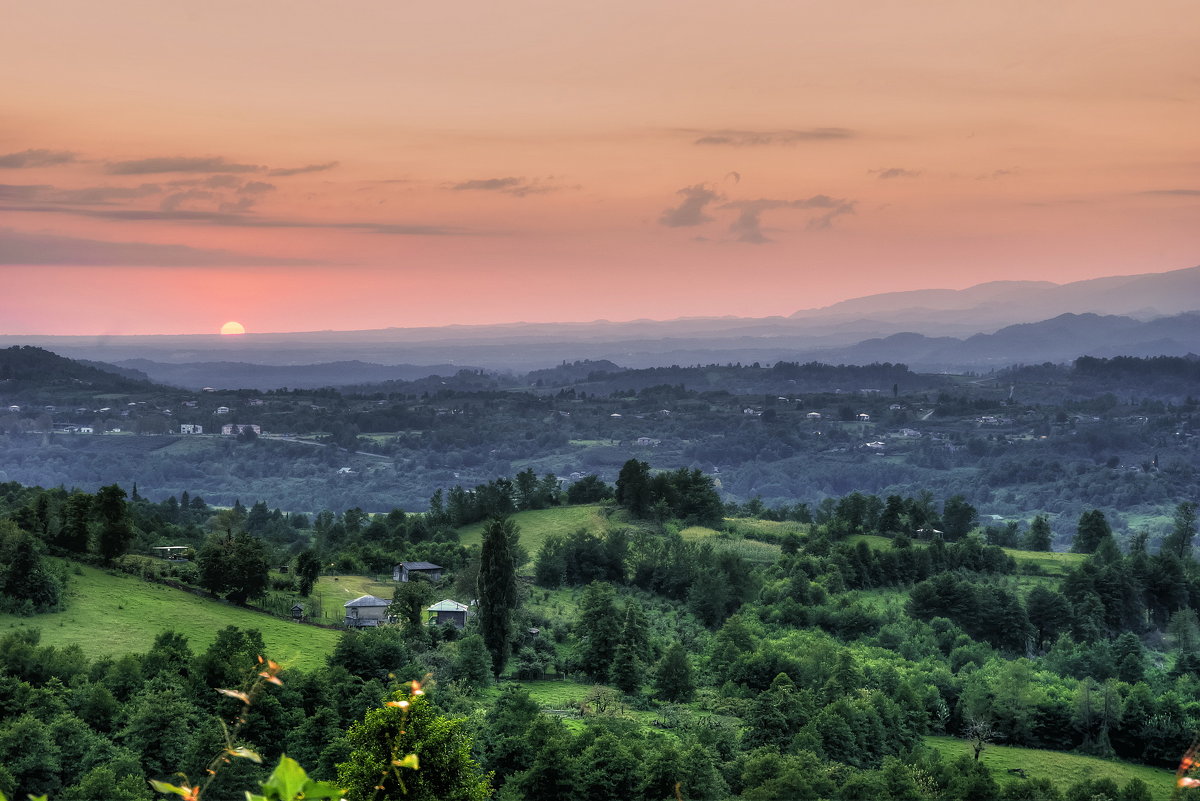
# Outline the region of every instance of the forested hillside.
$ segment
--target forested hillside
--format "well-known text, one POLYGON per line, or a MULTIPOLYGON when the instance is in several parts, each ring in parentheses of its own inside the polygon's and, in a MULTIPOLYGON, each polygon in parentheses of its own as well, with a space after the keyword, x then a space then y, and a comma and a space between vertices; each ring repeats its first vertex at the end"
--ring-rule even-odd
POLYGON ((286 514, 259 502, 220 510, 191 495, 154 501, 111 484, 93 495, 5 484, 0 493, 0 597, 11 614, 0 616, 0 791, 69 799, 154 797, 147 779, 199 786, 201 799, 239 799, 259 785, 284 754, 352 798, 418 798, 745 799, 1168 799, 1176 786, 1174 772, 1200 724, 1200 571, 1195 560, 1195 506, 1180 500, 1158 547, 1141 536, 1119 545, 1102 510, 1088 510, 1072 526, 1068 553, 1053 553, 1045 518, 1028 526, 983 524, 965 497, 847 495, 819 505, 725 507, 710 476, 630 459, 613 485, 591 476, 561 489, 533 472, 436 495, 426 512, 286 514), (387 624, 335 633, 312 623, 333 624, 343 601, 364 587, 392 587, 387 624), (164 582, 240 621, 204 634, 183 634, 183 609, 164 582), (134 593, 96 615, 96 581, 105 573, 164 591, 134 593), (314 635, 302 651, 270 645, 253 624, 253 615, 314 635), (441 565, 441 577, 393 583, 390 568, 401 561, 441 565), (467 626, 427 623, 440 598, 463 603, 467 626), (113 648, 114 633, 135 615, 145 639, 113 648), (159 545, 185 545, 184 562, 145 555, 159 545))

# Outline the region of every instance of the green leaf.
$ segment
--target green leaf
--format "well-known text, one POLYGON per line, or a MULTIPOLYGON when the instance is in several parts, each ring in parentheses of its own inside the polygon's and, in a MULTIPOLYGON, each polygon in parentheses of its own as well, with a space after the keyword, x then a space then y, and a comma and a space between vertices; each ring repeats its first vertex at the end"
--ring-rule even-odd
POLYGON ((305 784, 303 791, 303 798, 307 801, 335 801, 342 798, 343 792, 340 788, 329 782, 317 782, 310 780, 305 784))
POLYGON ((48 797, 45 795, 38 796, 28 795, 29 801, 48 801, 48 797))
POLYGON ((284 754, 266 782, 262 786, 265 794, 280 801, 293 801, 309 781, 303 768, 294 760, 284 754))
POLYGON ((190 793, 189 788, 180 787, 169 783, 151 779, 149 783, 156 792, 175 794, 186 798, 190 793))
POLYGON ((417 754, 411 753, 401 759, 393 761, 393 764, 399 767, 405 767, 415 770, 419 770, 419 760, 417 754))
POLYGON ((235 757, 248 759, 258 764, 262 763, 261 757, 255 752, 244 747, 239 747, 228 752, 235 757))

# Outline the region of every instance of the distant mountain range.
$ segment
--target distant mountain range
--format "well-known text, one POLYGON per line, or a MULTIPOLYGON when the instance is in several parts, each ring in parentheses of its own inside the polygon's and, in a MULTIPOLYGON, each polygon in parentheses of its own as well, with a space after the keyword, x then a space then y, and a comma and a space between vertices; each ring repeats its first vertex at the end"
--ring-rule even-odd
POLYGON ((464 366, 523 373, 581 360, 606 360, 625 367, 731 362, 822 361, 837 363, 901 362, 922 370, 956 370, 1073 359, 1080 355, 1184 355, 1200 349, 1200 266, 1171 272, 1101 278, 1062 284, 1032 281, 996 281, 960 290, 935 289, 870 295, 784 317, 750 318, 691 318, 661 321, 513 324, 500 325, 214 336, 0 337, 0 344, 34 344, 70 357, 103 361, 140 371, 156 381, 190 387, 209 386, 259 388, 340 386, 452 374, 464 366))

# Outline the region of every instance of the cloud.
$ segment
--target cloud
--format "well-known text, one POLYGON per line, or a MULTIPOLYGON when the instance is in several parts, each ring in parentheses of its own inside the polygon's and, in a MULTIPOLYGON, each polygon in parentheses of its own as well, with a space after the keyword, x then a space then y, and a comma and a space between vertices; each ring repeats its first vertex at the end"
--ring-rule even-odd
POLYGON ((48 199, 56 203, 87 205, 102 205, 111 204, 117 201, 137 199, 160 193, 162 189, 161 185, 145 183, 135 187, 121 187, 105 186, 55 190, 48 199))
POLYGON ((915 171, 902 168, 883 168, 876 170, 870 170, 869 174, 875 174, 879 180, 886 180, 898 178, 915 178, 921 175, 921 171, 915 171))
POLYGON ((25 202, 31 201, 39 198, 44 192, 53 188, 48 185, 16 185, 0 184, 0 200, 8 201, 25 202))
POLYGON ((559 190, 563 187, 542 183, 540 179, 529 180, 523 177, 506 177, 502 178, 476 179, 453 184, 448 187, 451 191, 492 191, 519 197, 524 197, 531 194, 542 194, 559 190))
POLYGON ((187 205, 193 205, 197 202, 215 200, 218 195, 209 191, 197 189, 193 189, 168 195, 160 202, 160 209, 167 212, 176 211, 187 205))
POLYGON ((1187 197, 1196 196, 1200 196, 1200 189, 1171 189, 1149 190, 1138 192, 1139 195, 1162 196, 1183 196, 1187 197))
POLYGON ((822 127, 810 129, 787 129, 758 131, 733 129, 681 129, 687 134, 697 136, 692 144, 699 145, 745 147, 751 147, 775 145, 792 145, 803 142, 852 139, 858 134, 850 129, 835 127, 822 127))
POLYGON ((0 156, 0 168, 7 168, 12 169, 41 167, 58 165, 75 161, 76 153, 69 151, 54 151, 46 149, 30 149, 0 156))
POLYGON ((112 162, 106 164, 106 173, 123 175, 184 172, 191 173, 201 172, 216 173, 240 173, 262 171, 264 167, 257 165, 243 164, 230 162, 222 157, 161 157, 112 162))
POLYGON ((679 190, 675 193, 683 198, 679 205, 665 210, 659 217, 659 224, 670 227, 687 227, 700 225, 711 220, 705 213, 705 208, 710 204, 724 199, 724 196, 704 184, 696 184, 679 190))
POLYGON ((138 209, 100 209, 47 205, 35 205, 17 206, 0 206, 0 211, 35 213, 56 213, 104 220, 128 222, 171 222, 249 228, 278 228, 352 230, 390 235, 423 236, 455 236, 474 235, 471 231, 456 227, 421 224, 360 222, 325 223, 305 220, 275 219, 218 211, 175 209, 146 210, 138 209))
POLYGON ((267 192, 274 191, 277 187, 270 183, 258 181, 250 181, 238 187, 237 191, 241 194, 261 194, 267 192))
POLYGON ((718 207, 722 210, 737 210, 739 214, 730 226, 731 233, 735 234, 738 241, 756 244, 766 243, 771 241, 762 231, 762 214, 767 211, 779 209, 798 209, 821 210, 825 212, 809 218, 805 230, 824 230, 830 228, 834 218, 841 215, 854 213, 854 202, 830 197, 825 195, 816 195, 809 198, 796 200, 762 199, 730 202, 718 207))
POLYGON ((333 169, 339 166, 339 162, 335 161, 331 161, 323 164, 311 164, 306 166, 294 168, 277 168, 269 170, 267 174, 271 176, 283 177, 306 173, 318 172, 333 169))
POLYGON ((300 266, 320 263, 310 260, 266 257, 223 250, 205 249, 179 245, 132 242, 114 242, 48 234, 27 233, 9 229, 0 229, 0 265, 128 267, 151 266, 160 267, 233 266, 300 266))

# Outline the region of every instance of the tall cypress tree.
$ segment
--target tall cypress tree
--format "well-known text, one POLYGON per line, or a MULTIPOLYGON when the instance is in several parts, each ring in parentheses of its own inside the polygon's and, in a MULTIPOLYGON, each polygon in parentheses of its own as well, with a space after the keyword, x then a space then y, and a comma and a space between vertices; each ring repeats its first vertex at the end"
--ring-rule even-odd
POLYGON ((503 671, 511 652, 514 637, 513 617, 517 604, 516 568, 513 558, 512 545, 518 541, 519 529, 509 518, 492 518, 485 526, 481 548, 478 590, 480 631, 492 658, 492 672, 498 678, 503 671))

